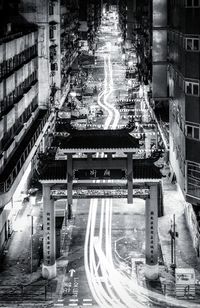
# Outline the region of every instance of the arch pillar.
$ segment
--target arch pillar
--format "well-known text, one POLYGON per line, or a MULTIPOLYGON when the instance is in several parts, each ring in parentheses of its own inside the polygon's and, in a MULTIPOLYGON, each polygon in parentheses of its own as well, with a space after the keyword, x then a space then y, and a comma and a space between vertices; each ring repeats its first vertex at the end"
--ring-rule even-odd
POLYGON ((131 153, 127 153, 127 176, 128 192, 128 204, 132 204, 133 202, 133 160, 132 156, 133 154, 131 153))
POLYGON ((73 179, 73 166, 72 157, 72 153, 68 153, 67 156, 67 192, 68 208, 68 219, 71 219, 72 217, 72 204, 73 200, 72 195, 73 179))
POLYGON ((52 197, 51 199, 50 192, 50 185, 48 184, 43 184, 43 255, 42 274, 43 278, 47 279, 51 279, 56 277, 57 273, 56 268, 56 263, 55 232, 55 220, 54 201, 52 197))
POLYGON ((157 234, 158 226, 158 186, 155 182, 155 184, 150 184, 149 191, 150 189, 150 194, 149 198, 146 199, 145 214, 146 226, 145 230, 146 236, 145 241, 146 257, 145 274, 146 278, 150 280, 154 280, 158 278, 158 232, 157 234))

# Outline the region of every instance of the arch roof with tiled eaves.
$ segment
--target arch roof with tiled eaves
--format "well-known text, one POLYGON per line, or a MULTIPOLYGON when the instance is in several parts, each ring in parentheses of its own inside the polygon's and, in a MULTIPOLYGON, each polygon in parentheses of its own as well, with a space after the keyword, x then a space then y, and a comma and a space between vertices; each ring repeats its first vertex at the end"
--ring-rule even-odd
MULTIPOLYGON (((133 159, 133 181, 157 181, 161 180, 162 176, 161 169, 154 165, 154 163, 150 160, 152 159, 133 159)), ((47 181, 52 182, 67 181, 67 160, 45 160, 47 161, 43 161, 43 167, 40 176, 40 181, 47 181)), ((117 170, 117 165, 116 168, 117 170)))
POLYGON ((56 147, 63 150, 66 150, 66 152, 83 152, 81 151, 88 152, 92 151, 94 152, 99 151, 108 152, 112 151, 121 150, 125 152, 131 152, 140 147, 139 140, 130 135, 127 130, 85 130, 83 131, 79 130, 75 130, 70 132, 70 134, 56 134, 52 143, 52 147, 56 147))

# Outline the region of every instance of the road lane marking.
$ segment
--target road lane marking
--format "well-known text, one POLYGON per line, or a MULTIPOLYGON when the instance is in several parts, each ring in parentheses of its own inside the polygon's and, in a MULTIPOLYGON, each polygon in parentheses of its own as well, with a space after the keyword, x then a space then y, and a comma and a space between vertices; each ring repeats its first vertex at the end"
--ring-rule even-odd
POLYGON ((92 306, 92 303, 83 303, 83 306, 92 306))
POLYGON ((76 271, 73 269, 70 269, 69 271, 71 279, 76 271))
POLYGON ((92 299, 83 299, 83 301, 92 301, 92 299))
POLYGON ((79 304, 77 303, 69 303, 69 306, 77 306, 79 304))
POLYGON ((73 302, 77 302, 79 300, 77 299, 69 299, 69 301, 73 302))

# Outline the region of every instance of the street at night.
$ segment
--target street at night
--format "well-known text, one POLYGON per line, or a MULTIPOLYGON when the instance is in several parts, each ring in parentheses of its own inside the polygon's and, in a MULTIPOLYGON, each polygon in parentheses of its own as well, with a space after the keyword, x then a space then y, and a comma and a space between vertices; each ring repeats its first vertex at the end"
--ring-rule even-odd
POLYGON ((133 0, 6 0, 0 0, 0 163, 0 307, 52 307, 137 308, 200 307, 200 233, 199 229, 200 171, 199 151, 200 131, 199 103, 200 99, 199 60, 200 45, 199 28, 200 0, 183 1, 133 0))

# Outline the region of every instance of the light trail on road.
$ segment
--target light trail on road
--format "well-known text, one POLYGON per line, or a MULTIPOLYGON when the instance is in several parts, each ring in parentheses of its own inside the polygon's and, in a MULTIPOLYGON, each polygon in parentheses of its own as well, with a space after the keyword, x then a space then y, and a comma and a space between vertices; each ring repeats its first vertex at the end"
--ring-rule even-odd
MULTIPOLYGON (((112 204, 112 199, 105 199, 101 200, 93 199, 90 202, 84 249, 85 267, 86 274, 89 286, 94 299, 99 306, 103 308, 108 308, 112 307, 117 308, 141 308, 152 307, 154 302, 160 305, 160 307, 186 307, 197 308, 199 305, 186 302, 162 295, 147 289, 141 286, 134 280, 130 278, 124 273, 115 268, 113 260, 112 249, 112 215, 113 211, 112 204), (100 215, 96 216, 99 208, 100 215)), ((119 112, 111 102, 109 102, 109 98, 114 91, 113 71, 110 51, 109 53, 104 54, 104 89, 98 94, 98 105, 108 113, 106 121, 104 125, 104 129, 113 128, 111 129, 116 129, 120 118, 119 112)), ((100 152, 96 155, 99 156, 100 152)))
MULTIPOLYGON (((98 199, 92 199, 90 205, 84 250, 85 262, 85 268, 88 281, 92 294, 94 298, 100 307, 116 307, 123 308, 134 307, 138 308, 143 307, 138 302, 137 305, 125 288, 121 284, 120 274, 114 267, 112 253, 112 199, 101 200, 100 209, 101 210, 99 228, 97 226, 97 209, 98 199)), ((120 112, 107 100, 114 90, 113 83, 113 72, 112 68, 111 53, 104 55, 104 89, 98 94, 98 103, 108 114, 106 121, 104 125, 104 129, 108 129, 110 125, 112 129, 116 129, 120 118, 120 112)))
MULTIPOLYGON (((90 201, 90 208, 87 227, 84 253, 85 251, 85 265, 86 273, 91 291, 96 302, 102 307, 120 307, 118 308, 128 307, 127 300, 132 304, 132 299, 126 290, 126 289, 121 286, 120 281, 115 276, 120 274, 115 269, 113 264, 111 235, 112 225, 112 199, 101 200, 101 207, 100 224, 98 232, 98 236, 95 232, 97 213, 97 201, 99 200, 95 199, 90 201), (105 258, 106 262, 101 263, 105 258), (105 250, 105 254, 104 256, 103 250, 105 250)), ((109 103, 108 98, 114 90, 113 85, 113 76, 111 58, 111 55, 104 55, 104 89, 98 96, 98 105, 108 112, 107 119, 103 128, 107 130, 113 120, 112 129, 116 129, 120 116, 119 112, 113 105, 109 103), (103 97, 103 103, 101 100, 103 97)), ((138 308, 143 307, 138 304, 138 308)))
POLYGON ((107 79, 108 73, 106 67, 106 59, 104 55, 104 73, 105 77, 104 82, 104 89, 99 93, 97 103, 98 101, 98 105, 104 109, 104 110, 108 112, 106 127, 108 127, 109 126, 111 122, 113 117, 113 113, 111 109, 112 108, 108 108, 110 107, 106 105, 106 101, 105 96, 107 94, 108 90, 107 83, 108 83, 107 79), (102 98, 104 98, 103 103, 101 101, 102 98))
POLYGON ((108 54, 104 54, 104 77, 105 75, 104 82, 104 90, 99 93, 97 103, 98 101, 98 105, 106 111, 108 112, 108 115, 106 121, 104 125, 104 129, 108 129, 111 124, 113 120, 112 129, 116 129, 116 127, 118 123, 120 118, 120 114, 118 110, 112 104, 107 101, 109 97, 115 90, 113 86, 113 71, 112 66, 111 55, 110 53, 108 54), (102 103, 102 99, 103 97, 103 101, 102 103))

